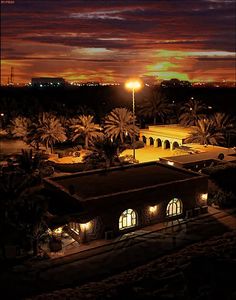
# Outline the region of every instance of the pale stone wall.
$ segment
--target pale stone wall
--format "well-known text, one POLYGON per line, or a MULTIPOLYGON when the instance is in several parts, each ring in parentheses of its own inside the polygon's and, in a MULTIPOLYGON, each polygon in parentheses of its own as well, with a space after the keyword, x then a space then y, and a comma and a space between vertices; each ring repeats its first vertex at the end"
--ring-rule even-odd
POLYGON ((147 146, 153 145, 155 147, 161 147, 164 149, 169 148, 172 150, 176 149, 175 148, 183 145, 185 140, 189 135, 192 130, 192 128, 185 128, 178 125, 161 125, 159 126, 151 126, 150 125, 148 129, 141 129, 140 131, 140 135, 139 139, 144 142, 147 146))

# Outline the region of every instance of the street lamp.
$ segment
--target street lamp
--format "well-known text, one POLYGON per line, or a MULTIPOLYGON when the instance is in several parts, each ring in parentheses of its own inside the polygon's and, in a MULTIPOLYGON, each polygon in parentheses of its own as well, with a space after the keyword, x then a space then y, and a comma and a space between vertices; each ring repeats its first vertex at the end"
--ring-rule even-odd
POLYGON ((133 113, 133 134, 132 138, 133 150, 133 158, 135 161, 135 142, 134 144, 135 138, 135 90, 139 90, 140 89, 142 85, 140 81, 136 80, 131 80, 126 82, 125 86, 128 90, 132 90, 132 95, 133 113))

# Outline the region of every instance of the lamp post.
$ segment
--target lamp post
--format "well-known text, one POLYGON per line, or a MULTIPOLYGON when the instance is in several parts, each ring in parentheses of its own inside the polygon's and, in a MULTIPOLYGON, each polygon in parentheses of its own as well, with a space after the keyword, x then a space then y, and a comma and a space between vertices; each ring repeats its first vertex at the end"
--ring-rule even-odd
POLYGON ((133 134, 132 138, 133 152, 133 159, 135 160, 135 128, 135 90, 137 90, 141 88, 141 82, 137 80, 133 80, 126 82, 125 86, 127 89, 132 91, 132 98, 133 116, 133 134))

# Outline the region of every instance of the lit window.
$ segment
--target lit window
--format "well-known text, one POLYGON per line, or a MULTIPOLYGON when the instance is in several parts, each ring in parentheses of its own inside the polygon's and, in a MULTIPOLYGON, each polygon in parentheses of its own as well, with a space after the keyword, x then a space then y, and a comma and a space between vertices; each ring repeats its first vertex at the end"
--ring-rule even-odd
POLYGON ((133 227, 137 225, 137 215, 135 211, 131 209, 126 209, 121 215, 119 219, 119 229, 122 230, 124 229, 133 227))
POLYGON ((183 213, 183 205, 181 200, 176 198, 173 199, 168 203, 166 213, 167 216, 170 217, 179 215, 183 213))
POLYGON ((204 193, 200 195, 201 200, 206 201, 208 198, 208 193, 204 193))

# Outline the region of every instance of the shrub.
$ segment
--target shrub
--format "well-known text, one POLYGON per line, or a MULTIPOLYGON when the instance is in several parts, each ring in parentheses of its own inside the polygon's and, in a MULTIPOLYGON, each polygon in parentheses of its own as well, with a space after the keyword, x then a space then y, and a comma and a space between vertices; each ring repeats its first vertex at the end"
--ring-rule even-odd
MULTIPOLYGON (((139 149, 144 147, 144 145, 145 145, 143 141, 135 141, 134 143, 135 149, 139 149)), ((132 143, 130 144, 125 144, 120 148, 129 149, 133 149, 133 147, 132 143)))
POLYGON ((121 159, 121 162, 129 164, 138 163, 140 162, 132 157, 134 156, 132 155, 126 155, 124 156, 123 156, 119 159, 121 159))
POLYGON ((223 208, 232 207, 236 205, 236 196, 231 192, 225 192, 221 190, 220 190, 213 192, 210 196, 209 194, 208 205, 212 205, 213 204, 218 206, 221 208, 223 208))
POLYGON ((139 149, 144 147, 144 145, 145 145, 143 141, 136 141, 134 145, 135 145, 135 149, 139 149))
POLYGON ((211 180, 224 191, 231 192, 235 194, 236 194, 236 187, 235 183, 236 173, 236 164, 230 163, 226 163, 224 164, 220 164, 212 167, 204 168, 202 171, 202 173, 209 175, 211 180))
POLYGON ((62 172, 69 173, 74 173, 83 171, 85 167, 85 164, 83 163, 64 164, 60 164, 52 162, 52 164, 55 170, 62 172))

